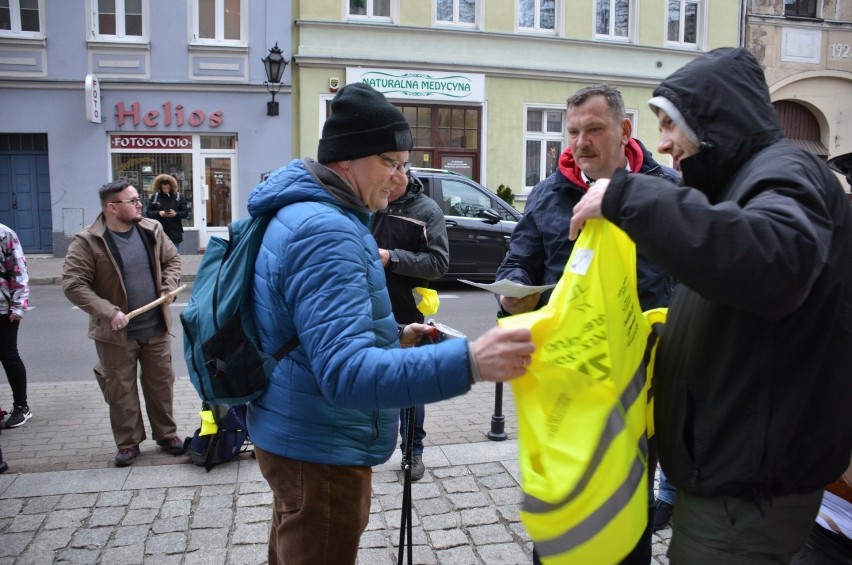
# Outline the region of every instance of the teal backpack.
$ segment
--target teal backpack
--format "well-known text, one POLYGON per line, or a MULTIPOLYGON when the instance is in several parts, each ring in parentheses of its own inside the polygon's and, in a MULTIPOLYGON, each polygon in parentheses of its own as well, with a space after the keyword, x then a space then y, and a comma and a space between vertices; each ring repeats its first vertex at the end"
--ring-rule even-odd
POLYGON ((184 352, 190 379, 202 400, 215 405, 238 405, 251 401, 263 394, 267 387, 269 376, 279 361, 300 344, 296 336, 272 355, 262 350, 253 317, 252 292, 255 261, 267 226, 273 215, 269 214, 261 217, 238 220, 229 224, 229 240, 211 237, 198 269, 188 305, 180 316, 184 331, 184 352))

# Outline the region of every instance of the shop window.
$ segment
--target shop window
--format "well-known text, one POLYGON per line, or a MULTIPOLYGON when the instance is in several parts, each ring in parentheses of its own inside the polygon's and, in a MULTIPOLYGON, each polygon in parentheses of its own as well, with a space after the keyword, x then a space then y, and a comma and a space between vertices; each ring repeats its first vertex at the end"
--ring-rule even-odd
POLYGON ((352 17, 364 19, 371 19, 387 21, 391 20, 391 0, 347 0, 348 4, 348 15, 352 17))
POLYGON ((697 0, 668 0, 667 21, 667 42, 671 45, 678 45, 686 47, 697 48, 699 43, 699 23, 701 3, 697 0))
POLYGON ((44 0, 0 0, 0 36, 42 38, 43 34, 44 0))
POLYGON ((145 38, 147 34, 146 16, 148 5, 148 0, 92 0, 93 14, 92 26, 95 39, 117 41, 137 41, 145 38))
POLYGON ((147 153, 111 153, 112 176, 113 180, 126 179, 137 189, 143 202, 143 213, 147 210, 149 201, 154 191, 152 184, 153 179, 160 174, 169 174, 175 178, 178 184, 178 190, 191 214, 182 222, 185 228, 193 227, 193 193, 191 184, 192 174, 192 153, 169 153, 165 154, 147 153))
POLYGON ((528 108, 526 116, 524 169, 525 173, 525 187, 527 192, 540 181, 556 171, 559 157, 563 150, 565 126, 565 109, 528 108))
POLYGON ((524 31, 536 31, 555 32, 555 8, 556 4, 555 0, 519 0, 518 5, 518 28, 524 31))
POLYGON ((192 0, 194 27, 194 41, 199 44, 212 45, 244 46, 247 28, 248 0, 192 0))
POLYGON ((436 22, 443 24, 447 24, 465 27, 475 27, 477 23, 477 4, 476 0, 436 0, 436 22))
POLYGON ((817 18, 817 0, 785 0, 784 7, 784 15, 788 17, 794 17, 817 18))
POLYGON ((595 34, 600 38, 624 40, 629 39, 630 23, 631 4, 630 0, 596 0, 596 25, 595 34))

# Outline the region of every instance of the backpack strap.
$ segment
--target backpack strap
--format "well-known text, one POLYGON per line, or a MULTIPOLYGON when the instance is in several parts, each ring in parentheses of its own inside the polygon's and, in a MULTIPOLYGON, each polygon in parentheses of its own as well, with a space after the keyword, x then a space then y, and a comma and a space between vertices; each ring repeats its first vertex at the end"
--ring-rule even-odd
POLYGON ((298 336, 296 336, 282 346, 273 356, 277 362, 282 359, 295 349, 300 343, 298 336))

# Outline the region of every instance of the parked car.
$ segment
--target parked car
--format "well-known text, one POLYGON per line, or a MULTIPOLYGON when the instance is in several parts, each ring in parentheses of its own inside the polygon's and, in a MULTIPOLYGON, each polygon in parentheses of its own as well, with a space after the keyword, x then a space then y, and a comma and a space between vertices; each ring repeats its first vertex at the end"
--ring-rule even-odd
POLYGON ((449 270, 443 279, 465 279, 493 281, 497 269, 505 256, 513 229, 521 217, 521 213, 486 188, 463 175, 442 169, 412 168, 413 173, 424 183, 424 192, 439 204, 445 215, 449 240, 450 260, 449 270))

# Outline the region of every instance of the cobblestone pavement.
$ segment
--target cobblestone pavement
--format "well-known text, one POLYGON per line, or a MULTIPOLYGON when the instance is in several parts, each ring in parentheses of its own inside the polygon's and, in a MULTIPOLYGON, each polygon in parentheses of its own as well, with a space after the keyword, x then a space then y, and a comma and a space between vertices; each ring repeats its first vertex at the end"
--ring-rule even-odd
MULTIPOLYGON (((160 453, 151 439, 142 444, 142 454, 132 467, 117 468, 111 463, 115 454, 106 405, 95 381, 29 385, 34 417, 22 427, 1 433, 0 444, 11 469, 0 477, 0 564, 80 563, 85 564, 243 564, 266 563, 266 544, 271 517, 271 493, 249 453, 208 473, 185 458, 160 453)), ((494 411, 494 385, 476 385, 469 395, 427 406, 426 476, 412 487, 414 562, 429 564, 522 564, 531 562, 531 544, 519 519, 520 494, 514 404, 507 386, 502 404, 508 441, 492 442, 486 438, 494 411)), ((402 498, 402 475, 397 452, 387 463, 374 468, 370 522, 361 540, 358 562, 365 565, 396 563, 402 498)), ((185 374, 175 384, 175 412, 180 434, 190 435, 198 425, 199 401, 185 374)), ((55 284, 61 272, 61 258, 28 257, 32 284, 55 284)), ((654 535, 653 564, 667 564, 666 551, 671 532, 668 528, 654 535)), ((184 280, 193 280, 198 256, 184 257, 184 280)))

